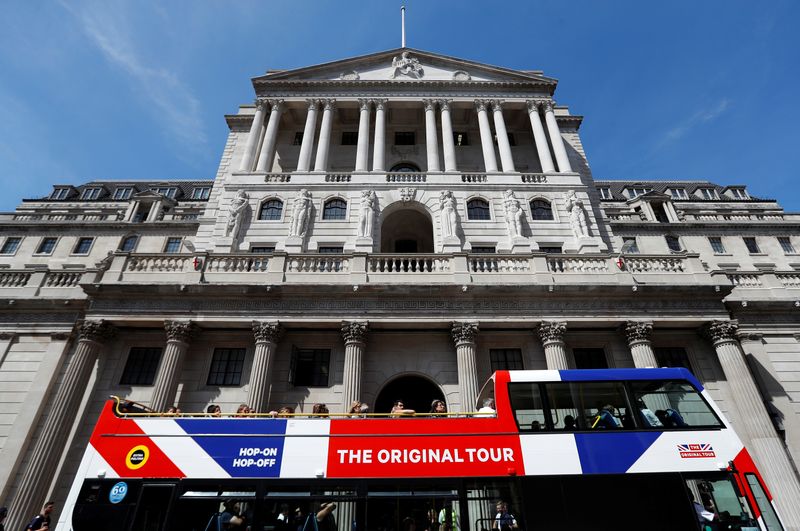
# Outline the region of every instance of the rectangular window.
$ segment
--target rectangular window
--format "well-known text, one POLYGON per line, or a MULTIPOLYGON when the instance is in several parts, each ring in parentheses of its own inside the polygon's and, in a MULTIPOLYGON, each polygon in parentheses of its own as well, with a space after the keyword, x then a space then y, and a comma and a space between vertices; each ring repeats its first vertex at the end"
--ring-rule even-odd
POLYGON ((668 248, 672 252, 678 252, 682 251, 682 247, 680 241, 678 237, 667 235, 665 238, 668 248))
POLYGON ((539 385, 538 383, 517 383, 509 385, 509 398, 514 411, 516 420, 520 431, 541 431, 549 428, 547 422, 539 385))
POLYGON ((684 200, 688 199, 688 195, 685 189, 683 188, 672 188, 674 189, 670 189, 670 194, 673 199, 680 200, 684 200))
POLYGON ((296 349, 293 353, 290 374, 290 380, 294 386, 315 387, 328 387, 330 356, 330 349, 296 349))
POLYGON ((492 246, 472 246, 471 252, 474 254, 496 254, 496 247, 492 246))
POLYGON ((562 247, 558 246, 543 246, 539 245, 539 251, 548 254, 561 254, 562 252, 562 247))
POLYGON ((659 367, 681 367, 692 371, 688 355, 685 349, 681 347, 656 347, 654 350, 655 356, 659 367))
POLYGON ((708 240, 715 254, 724 254, 726 251, 724 246, 721 240, 721 237, 708 237, 708 240))
POLYGON ((467 132, 453 132, 454 146, 469 146, 469 138, 467 132))
POLYGON ((88 254, 91 248, 93 241, 93 237, 80 237, 73 251, 73 254, 80 255, 84 255, 88 254))
POLYGON ((272 254, 275 250, 275 246, 255 246, 250 248, 250 253, 255 254, 272 254))
POLYGON ((776 237, 781 247, 785 254, 796 254, 796 251, 791 241, 790 237, 776 237))
POLYGON ((627 188, 628 197, 632 199, 639 196, 649 192, 653 189, 649 188, 643 187, 633 187, 631 188, 627 188))
POLYGON ((320 246, 318 249, 318 253, 323 254, 343 254, 343 246, 320 246))
POLYGON ((182 243, 182 237, 169 237, 166 242, 164 250, 165 253, 178 253, 181 251, 182 243))
POLYGON ((610 187, 600 187, 599 190, 601 198, 604 199, 608 200, 613 199, 613 195, 611 191, 610 187))
POLYGON ((302 145, 303 135, 304 137, 304 133, 305 132, 301 131, 299 132, 295 132, 295 134, 293 140, 292 145, 298 146, 302 145))
POLYGON ((394 145, 416 145, 415 132, 411 132, 395 132, 394 137, 394 145))
POLYGON ((236 386, 240 385, 245 356, 245 348, 218 348, 214 350, 211 365, 207 381, 207 385, 220 386, 236 386))
POLYGON ((637 242, 635 237, 623 237, 623 243, 621 251, 623 253, 636 254, 640 252, 638 246, 637 242))
POLYGON ((209 198, 211 187, 195 187, 192 191, 191 199, 200 200, 205 200, 209 198))
POLYGON ((604 369, 609 368, 604 349, 600 348, 573 348, 573 354, 576 369, 604 369))
POLYGON ((133 188, 131 187, 119 187, 114 190, 113 199, 116 200, 126 200, 130 198, 132 194, 133 188))
POLYGON ((8 237, 3 244, 2 248, 0 248, 0 255, 13 255, 17 250, 21 242, 22 238, 20 237, 8 237))
POLYGON ((162 195, 171 198, 175 198, 177 192, 177 188, 173 187, 156 187, 151 190, 162 195))
POLYGON ((698 191, 703 199, 710 200, 714 200, 719 199, 718 193, 717 193, 716 189, 710 188, 699 188, 698 191))
POLYGON ((747 193, 745 189, 737 188, 732 188, 734 189, 730 189, 731 194, 735 199, 740 200, 745 200, 749 199, 749 195, 747 193))
POLYGON ((523 370, 522 352, 521 349, 489 349, 491 371, 494 372, 498 370, 523 370))
POLYGON ((687 383, 676 381, 634 381, 627 383, 632 392, 632 398, 638 412, 638 420, 644 428, 671 429, 706 427, 721 427, 721 422, 696 390, 687 383))
POLYGON ((346 146, 353 146, 357 145, 358 137, 358 132, 342 132, 341 145, 346 146))
POLYGON ((743 237, 743 240, 746 246, 749 253, 752 254, 759 254, 760 250, 755 237, 743 237))
POLYGON ((562 383, 544 383, 547 399, 550 407, 549 411, 554 429, 568 431, 590 429, 598 430, 619 429, 629 422, 623 419, 629 419, 629 410, 622 382, 598 382, 562 383))
POLYGON ((67 198, 69 194, 70 190, 69 188, 55 188, 51 195, 49 199, 59 200, 63 200, 67 198))
POLYGON ((44 237, 41 241, 37 249, 35 254, 44 255, 49 255, 53 252, 57 242, 57 238, 53 237, 44 237))
POLYGON ((161 355, 161 348, 145 347, 133 347, 130 351, 120 381, 120 385, 152 385, 154 381, 161 355))
POLYGON ((94 187, 92 188, 85 188, 81 195, 81 199, 86 200, 94 200, 99 197, 101 192, 101 188, 94 187))

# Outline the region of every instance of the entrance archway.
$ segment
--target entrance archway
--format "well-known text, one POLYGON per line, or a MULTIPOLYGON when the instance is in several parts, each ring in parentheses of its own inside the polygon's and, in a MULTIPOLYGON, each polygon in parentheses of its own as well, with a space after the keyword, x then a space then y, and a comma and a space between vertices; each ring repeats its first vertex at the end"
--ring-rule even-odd
POLYGON ((417 413, 430 411, 431 403, 436 399, 446 401, 440 388, 433 381, 418 375, 403 375, 387 383, 381 390, 376 398, 374 412, 379 413, 389 413, 395 400, 403 400, 404 406, 409 409, 414 409, 417 413))
POLYGON ((433 228, 431 220, 426 214, 412 208, 405 208, 385 216, 381 224, 381 253, 434 253, 433 228))

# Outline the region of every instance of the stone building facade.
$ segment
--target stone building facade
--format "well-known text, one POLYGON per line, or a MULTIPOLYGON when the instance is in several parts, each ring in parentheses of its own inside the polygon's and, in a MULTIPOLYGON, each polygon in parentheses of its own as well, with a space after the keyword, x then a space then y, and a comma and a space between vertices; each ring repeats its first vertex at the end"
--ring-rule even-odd
POLYGON ((252 80, 257 100, 226 117, 230 132, 214 181, 92 182, 77 187, 56 185, 47 197, 28 200, 0 218, 0 497, 11 505, 10 529, 17 527, 48 496, 63 501, 102 403, 112 393, 161 410, 176 404, 184 411, 200 411, 212 402, 232 413, 241 402, 264 412, 287 404, 306 414, 321 401, 333 411, 345 411, 356 398, 380 412, 397 396, 419 409, 442 397, 451 411, 471 411, 480 386, 495 369, 545 369, 684 365, 707 387, 753 453, 791 530, 800 528, 800 490, 795 464, 800 458, 800 216, 784 212, 775 200, 750 197, 746 187, 695 181, 594 181, 578 134, 582 118, 553 100, 557 82, 537 71, 517 71, 405 48, 305 68, 269 72, 252 80))

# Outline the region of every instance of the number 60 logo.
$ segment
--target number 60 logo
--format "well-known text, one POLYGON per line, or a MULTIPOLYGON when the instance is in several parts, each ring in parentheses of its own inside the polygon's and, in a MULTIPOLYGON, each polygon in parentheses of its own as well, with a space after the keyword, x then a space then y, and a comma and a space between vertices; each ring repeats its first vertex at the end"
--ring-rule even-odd
POLYGON ((125 497, 128 491, 128 485, 124 482, 117 482, 111 489, 109 493, 109 500, 112 504, 116 504, 122 501, 125 497))

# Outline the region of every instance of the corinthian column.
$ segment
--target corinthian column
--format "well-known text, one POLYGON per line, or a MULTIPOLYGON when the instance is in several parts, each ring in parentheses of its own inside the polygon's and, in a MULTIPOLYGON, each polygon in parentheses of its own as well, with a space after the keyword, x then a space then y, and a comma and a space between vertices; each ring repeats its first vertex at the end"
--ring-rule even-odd
POLYGON ((248 403, 256 412, 263 412, 267 410, 271 379, 271 367, 282 330, 279 322, 262 322, 254 321, 252 325, 255 338, 255 349, 250 381, 248 403))
POLYGON ((59 385, 41 431, 24 470, 15 495, 9 507, 9 521, 5 522, 8 529, 21 529, 32 514, 37 514, 44 502, 50 486, 54 479, 55 473, 72 425, 78 412, 81 400, 86 390, 98 356, 103 346, 114 334, 114 328, 105 321, 91 321, 87 320, 79 324, 79 338, 73 355, 69 362, 63 379, 59 385))
POLYGON ((385 109, 387 102, 386 98, 374 100, 376 110, 373 152, 373 171, 380 172, 385 171, 385 109))
POLYGON ((486 172, 497 172, 497 164, 491 130, 486 109, 487 105, 485 101, 481 100, 477 100, 475 104, 478 115, 478 119, 480 132, 482 150, 486 172))
POLYGON ((264 171, 268 172, 272 170, 278 133, 280 119, 283 111, 283 100, 270 100, 271 110, 270 115, 257 165, 257 171, 264 171))
POLYGON ((536 147, 543 173, 551 173, 555 171, 547 139, 539 113, 539 102, 534 100, 528 100, 527 103, 529 116, 536 147))
POLYGON ((327 170, 328 158, 328 154, 332 129, 332 114, 335 107, 335 100, 324 100, 324 107, 320 130, 314 168, 314 171, 323 172, 327 170))
POLYGON ((240 167, 240 171, 245 171, 250 172, 253 168, 253 159, 263 125, 266 103, 266 101, 258 99, 255 103, 256 110, 246 144, 242 161, 240 167))
POLYGON ((788 529, 800 529, 800 506, 797 502, 800 498, 800 484, 784 447, 773 426, 761 395, 749 370, 742 347, 736 337, 738 322, 731 320, 714 320, 706 327, 705 332, 713 344, 737 408, 742 425, 750 441, 748 447, 751 451, 758 467, 774 497, 779 512, 788 529))
POLYGON ((436 118, 435 113, 436 101, 428 99, 423 101, 425 108, 426 136, 427 166, 427 171, 432 172, 436 172, 440 171, 438 148, 438 142, 436 124, 436 118))
POLYGON ((184 358, 189 346, 190 341, 196 330, 195 324, 190 321, 164 321, 167 337, 166 347, 154 381, 154 387, 150 407, 156 411, 164 411, 174 404, 180 375, 184 358))
POLYGON ((310 168, 311 158, 314 138, 316 129, 317 113, 317 100, 308 99, 308 109, 298 161, 297 171, 307 172, 310 168))
POLYGON ((474 411, 479 390, 477 378, 476 359, 476 339, 479 329, 478 322, 453 322, 452 327, 452 334, 457 354, 457 366, 461 407, 461 411, 474 411))
POLYGON ((659 366, 657 362, 650 338, 653 326, 652 321, 628 321, 625 325, 624 330, 634 363, 634 366, 638 368, 654 368, 659 366))
POLYGON ((371 100, 367 99, 359 99, 360 114, 355 169, 356 172, 364 172, 368 171, 369 132, 371 100))
POLYGON ((439 104, 441 112, 442 141, 444 154, 444 166, 446 172, 453 172, 457 171, 455 150, 450 107, 450 100, 439 100, 439 104))
POLYGON ((561 321, 546 321, 541 323, 537 330, 540 339, 542 343, 546 359, 547 368, 551 370, 564 370, 569 368, 567 357, 566 346, 564 341, 564 337, 568 323, 561 321))
POLYGON ((368 331, 368 321, 343 321, 341 327, 345 348, 342 403, 344 412, 349 411, 351 402, 361 399, 362 365, 368 331))
POLYGON ((555 103, 551 100, 545 100, 543 104, 545 112, 545 119, 558 166, 559 173, 572 172, 565 146, 554 113, 554 107, 555 103))
POLYGON ((514 164, 510 145, 502 111, 502 103, 498 100, 493 100, 492 105, 495 128, 502 166, 503 172, 515 172, 514 164))

